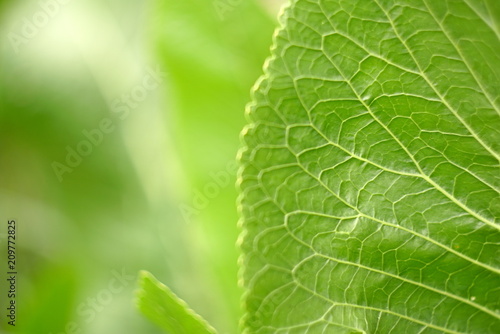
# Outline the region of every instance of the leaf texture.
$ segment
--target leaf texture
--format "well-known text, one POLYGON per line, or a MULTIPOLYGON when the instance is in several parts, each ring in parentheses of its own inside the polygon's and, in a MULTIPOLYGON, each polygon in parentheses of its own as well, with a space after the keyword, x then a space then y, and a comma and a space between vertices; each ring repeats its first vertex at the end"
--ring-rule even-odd
POLYGON ((500 333, 500 166, 500 2, 492 0, 294 0, 281 14, 281 27, 276 31, 271 55, 264 68, 265 73, 253 89, 253 99, 247 110, 249 125, 244 129, 239 180, 241 221, 242 281, 246 289, 244 302, 247 314, 242 323, 244 333, 500 333))

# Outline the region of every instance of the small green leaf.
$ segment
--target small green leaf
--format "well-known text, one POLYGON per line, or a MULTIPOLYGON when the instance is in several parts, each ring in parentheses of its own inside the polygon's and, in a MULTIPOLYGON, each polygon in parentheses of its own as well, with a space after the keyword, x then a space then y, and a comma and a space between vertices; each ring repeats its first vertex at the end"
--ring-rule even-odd
POLYGON ((138 307, 145 316, 163 329, 168 333, 175 334, 207 334, 205 333, 215 334, 216 332, 203 318, 190 309, 186 303, 178 297, 167 287, 160 282, 150 273, 145 271, 140 271, 139 278, 138 307))

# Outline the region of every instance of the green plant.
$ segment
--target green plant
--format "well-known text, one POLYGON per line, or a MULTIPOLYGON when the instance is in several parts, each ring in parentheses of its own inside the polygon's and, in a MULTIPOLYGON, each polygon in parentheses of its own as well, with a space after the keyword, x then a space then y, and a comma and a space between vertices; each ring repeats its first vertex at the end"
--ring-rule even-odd
MULTIPOLYGON (((282 27, 277 31, 271 57, 266 63, 265 74, 257 83, 248 110, 249 125, 244 129, 239 182, 242 219, 242 279, 246 289, 242 327, 243 333, 496 333, 500 327, 500 198, 499 194, 500 106, 500 2, 492 0, 294 0, 281 16, 282 27)), ((155 296, 154 283, 145 275, 142 280, 140 306, 150 316, 147 306, 155 296)), ((182 303, 173 298, 165 298, 165 310, 182 303)), ((176 313, 165 312, 165 318, 176 319, 176 313)))

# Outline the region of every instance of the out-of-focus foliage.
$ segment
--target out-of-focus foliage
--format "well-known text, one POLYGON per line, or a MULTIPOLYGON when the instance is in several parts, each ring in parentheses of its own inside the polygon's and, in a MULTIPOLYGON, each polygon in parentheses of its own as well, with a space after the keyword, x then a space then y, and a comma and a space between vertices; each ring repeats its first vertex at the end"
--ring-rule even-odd
MULTIPOLYGON (((201 210, 186 220, 179 208, 193 205, 195 189, 202 189, 211 179, 210 172, 231 171, 229 163, 238 144, 238 132, 243 121, 242 112, 251 84, 259 74, 269 45, 274 19, 254 2, 242 3, 220 17, 212 2, 160 3, 87 0, 59 4, 45 23, 41 21, 32 37, 25 37, 26 22, 31 22, 45 10, 38 1, 0 3, 1 48, 0 53, 0 220, 15 218, 18 222, 19 304, 17 333, 63 333, 74 324, 85 333, 154 333, 157 329, 137 313, 132 300, 136 273, 142 268, 153 272, 182 296, 222 332, 235 333, 239 314, 240 291, 236 287, 236 226, 234 174, 227 172, 230 177, 201 210), (98 129, 102 121, 110 118, 114 127, 77 165, 59 178, 53 167, 54 161, 66 165, 68 150, 75 150, 87 138, 83 132, 98 129), (122 120, 115 104, 158 68, 167 73, 158 89, 153 90, 122 120), (24 38, 23 43, 15 46, 11 34, 24 38), (110 294, 110 283, 120 287, 110 294)), ((0 244, 4 245, 6 231, 0 230, 0 244)), ((4 291, 5 284, 1 273, 0 291, 4 291)))
POLYGON ((152 29, 159 47, 160 58, 169 76, 169 108, 172 112, 167 121, 169 129, 173 133, 174 145, 182 163, 183 171, 190 185, 186 193, 187 200, 181 207, 181 213, 185 222, 199 227, 195 234, 200 238, 193 246, 197 258, 196 263, 204 273, 201 280, 189 285, 173 281, 163 281, 171 287, 197 311, 223 333, 236 333, 237 320, 241 317, 240 306, 240 292, 236 285, 238 251, 235 244, 239 231, 236 225, 238 219, 235 208, 236 194, 234 185, 236 177, 234 156, 239 144, 239 132, 244 122, 243 111, 249 98, 249 89, 261 72, 263 62, 268 53, 272 35, 276 22, 262 6, 261 2, 243 1, 236 5, 229 1, 219 1, 189 0, 185 1, 159 0, 152 29))

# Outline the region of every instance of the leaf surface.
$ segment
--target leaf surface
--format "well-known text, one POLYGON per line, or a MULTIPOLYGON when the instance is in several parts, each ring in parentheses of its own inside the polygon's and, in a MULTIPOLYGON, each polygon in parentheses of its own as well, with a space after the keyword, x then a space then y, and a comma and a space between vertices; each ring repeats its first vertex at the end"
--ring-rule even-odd
POLYGON ((244 333, 498 333, 500 326, 500 171, 500 46, 499 37, 500 7, 497 1, 477 0, 294 0, 281 16, 281 28, 277 30, 271 57, 265 64, 265 74, 257 83, 247 113, 249 124, 243 132, 239 181, 243 233, 241 239, 246 315, 243 321, 244 333))
POLYGON ((142 271, 140 274, 139 283, 140 289, 138 293, 138 306, 142 313, 152 321, 165 330, 166 333, 175 334, 216 334, 216 332, 208 323, 192 310, 188 307, 186 303, 178 297, 167 287, 158 281, 153 275, 148 272, 142 271))

